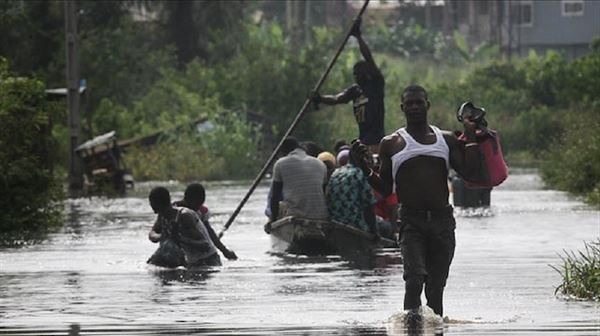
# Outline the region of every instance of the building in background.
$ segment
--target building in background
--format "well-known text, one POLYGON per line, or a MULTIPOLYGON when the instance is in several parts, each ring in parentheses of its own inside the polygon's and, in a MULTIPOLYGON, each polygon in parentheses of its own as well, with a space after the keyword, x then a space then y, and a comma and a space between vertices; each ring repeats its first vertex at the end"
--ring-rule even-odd
POLYGON ((511 11, 511 15, 505 24, 510 29, 505 33, 506 37, 504 46, 514 54, 522 56, 527 55, 531 49, 539 53, 544 53, 549 50, 560 50, 569 58, 574 58, 582 56, 590 52, 589 45, 595 37, 600 36, 600 1, 594 0, 526 0, 514 1, 507 0, 505 4, 511 11))
MULTIPOLYGON (((484 43, 498 44, 506 56, 526 56, 532 49, 541 54, 551 49, 561 51, 570 59, 582 56, 590 51, 589 45, 595 37, 600 36, 600 0, 397 0, 395 6, 376 4, 373 9, 377 13, 383 11, 394 12, 392 16, 400 22, 409 22, 413 20, 425 28, 444 32, 445 36, 451 36, 455 30, 460 32, 473 48, 484 43)), ((347 0, 354 8, 363 1, 347 0)), ((372 15, 370 4, 368 15, 372 15)))
MULTIPOLYGON (((494 43, 500 46, 506 55, 526 56, 531 50, 541 53, 551 50, 562 51, 568 59, 582 56, 590 51, 589 45, 595 37, 600 36, 600 1, 594 0, 445 0, 442 4, 438 1, 425 0, 416 2, 422 3, 423 12, 430 12, 429 17, 439 18, 441 13, 441 27, 446 34, 450 34, 453 30, 458 30, 467 40, 472 47, 487 42, 494 43)), ((429 27, 436 28, 434 22, 429 27)))

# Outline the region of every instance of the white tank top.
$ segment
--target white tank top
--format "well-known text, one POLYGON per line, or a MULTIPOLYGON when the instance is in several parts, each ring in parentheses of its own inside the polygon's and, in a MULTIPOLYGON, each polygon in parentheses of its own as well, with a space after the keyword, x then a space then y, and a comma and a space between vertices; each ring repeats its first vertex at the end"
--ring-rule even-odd
POLYGON ((430 127, 433 131, 436 137, 436 141, 432 144, 422 144, 418 142, 403 128, 399 129, 396 133, 400 135, 405 141, 406 145, 402 150, 391 157, 394 186, 395 191, 395 181, 398 170, 405 161, 418 156, 429 156, 438 157, 444 159, 446 163, 446 166, 449 170, 449 148, 440 129, 430 124, 430 127))

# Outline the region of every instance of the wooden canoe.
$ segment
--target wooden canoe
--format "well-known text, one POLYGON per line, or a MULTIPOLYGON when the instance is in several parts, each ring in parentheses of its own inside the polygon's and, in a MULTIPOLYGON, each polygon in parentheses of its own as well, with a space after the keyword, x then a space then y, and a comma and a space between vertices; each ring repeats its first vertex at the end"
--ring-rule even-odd
POLYGON ((270 232, 274 249, 280 251, 285 251, 290 253, 310 255, 330 255, 335 254, 344 256, 361 255, 372 253, 378 249, 396 247, 396 242, 390 239, 384 238, 375 241, 373 234, 364 231, 352 226, 334 221, 317 220, 288 216, 271 223, 270 230, 265 225, 265 231, 270 232))

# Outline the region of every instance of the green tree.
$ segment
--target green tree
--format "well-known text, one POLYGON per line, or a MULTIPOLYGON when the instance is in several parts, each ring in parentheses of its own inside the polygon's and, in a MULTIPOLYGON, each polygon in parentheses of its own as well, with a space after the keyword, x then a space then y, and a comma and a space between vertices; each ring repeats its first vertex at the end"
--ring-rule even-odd
POLYGON ((46 100, 44 83, 35 79, 13 76, 8 70, 8 61, 0 57, 0 124, 4 125, 0 136, 0 205, 3 210, 0 214, 0 232, 35 232, 58 223, 60 208, 56 201, 60 199, 60 185, 53 175, 54 143, 51 132, 52 123, 59 115, 60 107, 46 100))

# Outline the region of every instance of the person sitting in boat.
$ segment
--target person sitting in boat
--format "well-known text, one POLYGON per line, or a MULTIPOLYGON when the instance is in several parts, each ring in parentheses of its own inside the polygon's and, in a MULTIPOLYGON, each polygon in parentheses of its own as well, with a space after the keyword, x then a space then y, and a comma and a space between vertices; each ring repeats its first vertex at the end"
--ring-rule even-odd
POLYGON ((398 234, 397 218, 398 204, 398 200, 395 193, 393 193, 384 198, 377 190, 373 190, 377 202, 374 207, 374 209, 378 231, 382 237, 385 237, 393 240, 397 240, 396 234, 398 234))
POLYGON ((362 230, 377 234, 374 210, 374 205, 376 202, 372 189, 368 182, 367 177, 360 168, 357 167, 354 158, 350 155, 349 163, 335 170, 330 179, 326 189, 326 196, 329 213, 331 219, 348 225, 352 225, 362 230))
POLYGON ((346 166, 345 165, 349 162, 350 156, 350 147, 348 146, 342 146, 339 150, 336 156, 336 161, 338 169, 340 167, 346 166))
POLYGON ((320 153, 317 157, 320 160, 326 165, 327 169, 327 181, 328 181, 333 172, 336 168, 336 160, 335 156, 331 153, 326 151, 320 153))
POLYGON ((339 139, 335 142, 334 147, 334 152, 336 156, 338 155, 341 149, 346 148, 350 148, 348 142, 344 139, 339 139))
POLYGON ((174 205, 187 208, 196 211, 205 227, 213 243, 228 260, 237 260, 237 256, 234 251, 227 249, 221 241, 209 223, 208 208, 204 204, 206 195, 203 185, 199 183, 191 183, 185 188, 183 200, 174 203, 174 205))
POLYGON ((270 206, 271 211, 270 222, 277 220, 280 213, 280 201, 286 204, 285 209, 281 212, 281 216, 294 216, 312 219, 326 220, 328 216, 324 193, 324 187, 327 176, 327 167, 318 159, 309 155, 301 148, 297 138, 289 137, 283 141, 280 151, 283 156, 275 162, 273 173, 270 206))
MULTIPOLYGON (((164 241, 168 242, 170 246, 175 246, 183 252, 184 264, 179 266, 184 266, 189 269, 204 266, 220 266, 221 262, 215 246, 212 242, 206 229, 196 212, 184 207, 176 207, 172 205, 169 191, 163 187, 156 187, 151 190, 149 197, 150 205, 158 217, 149 234, 150 241, 161 244, 158 249, 147 262, 153 264, 160 266, 168 266, 157 262, 164 260, 165 251, 161 249, 164 241)), ((167 260, 171 264, 174 262, 167 260)), ((168 256, 175 255, 174 253, 168 256)))
POLYGON ((384 125, 384 92, 385 80, 380 70, 377 66, 373 58, 370 50, 363 38, 360 30, 361 22, 358 18, 351 33, 356 39, 358 43, 360 52, 364 59, 357 62, 353 68, 353 73, 356 83, 339 93, 334 95, 321 95, 315 92, 312 96, 312 100, 315 105, 322 103, 328 105, 346 104, 351 101, 353 102, 353 111, 359 130, 359 138, 362 143, 368 146, 373 153, 378 153, 379 143, 385 134, 384 125))
POLYGON ((316 157, 322 152, 323 152, 323 148, 319 145, 312 141, 302 141, 300 145, 309 156, 316 157))

